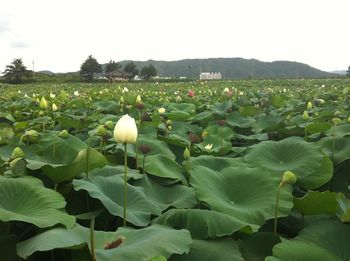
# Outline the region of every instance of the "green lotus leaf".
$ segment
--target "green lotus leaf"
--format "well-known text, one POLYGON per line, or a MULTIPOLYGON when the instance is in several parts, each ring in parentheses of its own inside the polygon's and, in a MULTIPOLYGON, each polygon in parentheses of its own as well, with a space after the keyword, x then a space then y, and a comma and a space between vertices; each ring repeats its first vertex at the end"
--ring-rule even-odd
MULTIPOLYGON (((348 137, 338 137, 334 139, 334 164, 338 165, 346 160, 350 159, 350 138, 348 137)), ((322 148, 325 153, 330 157, 332 157, 333 155, 333 137, 326 137, 321 139, 318 143, 322 148)))
POLYGON ((312 123, 307 125, 306 127, 307 133, 313 134, 318 133, 324 133, 332 127, 332 125, 330 123, 326 122, 314 122, 312 123))
POLYGON ((325 219, 311 224, 301 231, 296 238, 289 240, 285 240, 278 244, 273 249, 273 256, 276 258, 268 258, 265 260, 277 260, 290 261, 303 260, 314 261, 325 260, 333 261, 350 260, 350 250, 348 246, 348 243, 350 239, 350 227, 338 221, 325 219))
POLYGON ((180 104, 174 103, 170 103, 172 104, 168 105, 168 110, 167 115, 170 120, 182 120, 182 121, 186 120, 192 116, 194 114, 195 110, 195 106, 194 104, 186 103, 178 103, 180 104))
MULTIPOLYGON (((198 199, 206 204, 213 210, 224 213, 231 216, 244 223, 253 224, 258 226, 262 225, 265 221, 274 217, 275 201, 278 186, 281 180, 278 176, 272 174, 268 171, 261 168, 252 168, 247 166, 235 167, 231 167, 218 171, 201 166, 196 165, 191 168, 190 175, 191 173, 190 183, 194 188, 198 199)), ((290 185, 283 188, 280 197, 280 204, 278 216, 287 216, 293 205, 290 185)))
POLYGON ((64 181, 70 180, 75 177, 82 173, 86 173, 96 168, 100 168, 106 165, 107 161, 105 157, 99 152, 92 148, 88 147, 89 148, 82 149, 78 154, 72 164, 65 166, 54 168, 50 166, 44 166, 42 170, 45 175, 46 175, 52 180, 57 183, 64 181))
POLYGON ((58 224, 62 224, 68 227, 72 227, 75 222, 75 218, 69 215, 63 210, 66 204, 64 198, 57 192, 51 189, 45 188, 43 184, 39 179, 27 176, 16 178, 7 178, 0 176, 0 220, 5 222, 12 221, 21 221, 33 224, 41 228, 48 227, 58 224))
POLYGON ((277 175, 281 175, 286 171, 292 171, 297 175, 299 184, 307 188, 316 188, 326 183, 332 176, 333 170, 329 167, 330 163, 328 157, 325 156, 320 147, 315 144, 305 142, 302 138, 292 137, 279 141, 265 141, 251 147, 251 148, 244 157, 244 161, 253 166, 258 166, 264 168, 277 175))
POLYGON ((145 160, 145 172, 151 175, 163 178, 171 179, 175 181, 180 181, 186 182, 185 179, 184 175, 182 173, 182 167, 174 160, 162 155, 150 155, 152 156, 147 156, 145 160))
POLYGON ((210 240, 193 240, 189 254, 180 255, 174 255, 170 257, 169 261, 210 261, 214 260, 227 261, 243 261, 241 254, 235 241, 229 238, 220 238, 222 239, 210 240))
POLYGON ((141 187, 144 189, 147 199, 151 201, 156 205, 163 211, 167 209, 171 206, 177 208, 191 208, 195 206, 197 202, 193 188, 178 184, 168 186, 164 186, 158 183, 148 175, 144 175, 143 178, 138 180, 133 183, 134 186, 141 187))
POLYGON ((4 119, 11 122, 16 122, 15 118, 9 113, 1 112, 0 113, 0 122, 3 118, 4 119))
MULTIPOLYGON (((131 228, 120 228, 114 232, 95 231, 95 241, 96 261, 118 260, 122 261, 135 260, 148 260, 158 255, 162 255, 167 258, 173 254, 182 254, 188 252, 192 241, 188 230, 176 230, 160 225, 153 225, 145 228, 136 230, 131 228), (119 240, 119 245, 114 244, 119 240)), ((46 251, 58 248, 69 248, 79 246, 86 244, 90 247, 89 229, 76 224, 72 229, 55 228, 40 234, 22 242, 17 245, 17 252, 20 257, 25 258, 38 251, 46 251)))
POLYGON ((273 95, 272 97, 271 95, 270 101, 271 105, 272 105, 277 108, 279 108, 283 107, 288 99, 287 97, 279 95, 273 95))
MULTIPOLYGON (((95 175, 91 177, 79 180, 75 179, 73 181, 74 190, 86 190, 92 198, 95 198, 101 201, 101 202, 112 215, 123 217, 124 195, 124 179, 122 175, 106 176, 95 175)), ((161 211, 160 208, 147 198, 143 189, 139 187, 137 187, 127 184, 127 213, 126 220, 131 223, 138 226, 146 226, 149 224, 151 215, 160 215, 161 211)))
POLYGON ((322 192, 316 191, 309 191, 306 195, 301 198, 294 198, 294 207, 300 211, 304 215, 313 215, 324 214, 335 215, 337 211, 338 205, 337 199, 338 197, 338 193, 327 191, 322 192))
MULTIPOLYGON (((140 148, 143 145, 149 146, 150 150, 146 157, 152 155, 162 155, 167 157, 173 160, 175 160, 175 156, 173 152, 169 149, 168 145, 165 142, 158 139, 155 129, 153 128, 145 127, 147 128, 142 128, 142 132, 138 137, 138 143, 139 151, 138 155, 139 165, 141 165, 142 167, 143 155, 140 148)), ((135 151, 136 149, 136 145, 129 145, 128 148, 128 154, 135 157, 136 153, 135 151)))
POLYGON ((243 128, 249 128, 255 122, 254 118, 250 117, 245 117, 241 115, 238 111, 236 111, 227 115, 226 120, 226 122, 229 126, 243 128))
POLYGON ((218 237, 230 235, 237 231, 241 231, 250 232, 258 229, 258 226, 242 222, 234 217, 223 213, 209 210, 201 209, 171 209, 163 214, 158 218, 153 221, 157 223, 167 225, 176 228, 184 228, 190 231, 192 238, 201 239, 213 238, 218 237))
POLYGON ((281 116, 264 115, 260 115, 255 118, 256 121, 252 124, 252 130, 255 132, 259 132, 271 130, 275 129, 282 120, 283 120, 281 116))
POLYGON ((100 102, 95 102, 92 106, 93 108, 99 112, 110 113, 116 113, 119 107, 116 101, 98 101, 100 102))
POLYGON ((332 136, 335 136, 337 138, 341 138, 343 137, 350 136, 350 124, 345 124, 341 125, 333 126, 330 130, 326 132, 326 135, 334 137, 332 136))
MULTIPOLYGON (((58 136, 58 132, 54 132, 48 134, 41 137, 38 143, 30 146, 21 146, 21 149, 25 152, 27 164, 27 168, 34 170, 42 168, 44 166, 49 166, 53 167, 53 168, 70 164, 74 161, 80 151, 88 146, 78 138, 77 138, 69 134, 67 138, 62 138, 58 136)), ((11 157, 11 154, 16 145, 8 145, 0 148, 0 158, 7 160, 11 157)))

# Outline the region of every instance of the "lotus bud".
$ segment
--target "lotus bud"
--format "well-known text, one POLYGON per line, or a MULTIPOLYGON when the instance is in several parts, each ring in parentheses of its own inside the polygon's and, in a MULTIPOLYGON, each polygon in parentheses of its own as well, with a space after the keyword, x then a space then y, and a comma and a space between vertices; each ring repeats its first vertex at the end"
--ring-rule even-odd
POLYGON ((53 103, 52 106, 52 111, 54 112, 58 110, 58 109, 55 103, 53 103))
POLYGON ((208 134, 208 132, 207 131, 203 131, 201 136, 203 137, 201 138, 205 138, 208 134))
POLYGON ((38 114, 39 118, 40 117, 44 115, 44 113, 41 109, 38 114))
POLYGON ((348 123, 350 123, 350 117, 348 117, 347 120, 348 123))
POLYGON ((111 129, 115 126, 114 125, 112 121, 108 121, 104 124, 105 128, 111 129))
POLYGON ((40 108, 44 110, 47 109, 48 105, 46 100, 45 97, 42 97, 39 104, 40 108))
POLYGON ((304 111, 303 116, 302 114, 302 118, 304 121, 308 120, 309 117, 307 111, 304 111))
POLYGON ((136 143, 138 132, 136 124, 135 119, 126 114, 121 117, 116 124, 114 130, 114 138, 116 142, 123 143, 136 143))
POLYGON ((311 110, 313 106, 312 105, 311 101, 310 100, 307 104, 307 110, 311 110))
POLYGON ((224 126, 226 122, 225 120, 220 120, 216 122, 219 124, 217 125, 224 126))
POLYGON ((20 158, 24 158, 25 157, 25 153, 23 151, 20 147, 16 147, 13 151, 11 157, 12 161, 14 159, 20 158))
POLYGON ((11 172, 15 175, 21 175, 25 173, 26 167, 26 161, 22 158, 16 158, 10 162, 10 166, 11 172))
POLYGON ((69 134, 67 130, 62 130, 58 135, 59 137, 64 138, 68 138, 69 134))
POLYGON ((138 104, 142 102, 142 100, 140 96, 141 95, 137 95, 136 100, 136 104, 138 104))
POLYGON ((149 153, 151 151, 151 147, 150 146, 146 144, 142 144, 140 147, 141 152, 145 155, 149 153))
POLYGON ((167 125, 167 128, 170 132, 172 130, 172 126, 171 125, 167 125))
POLYGON ((96 130, 96 135, 99 136, 105 136, 107 132, 106 128, 102 125, 99 125, 96 130))
POLYGON ((119 103, 124 103, 125 102, 123 96, 121 96, 119 100, 121 102, 119 103))
POLYGON ((338 125, 341 124, 342 120, 339 118, 334 118, 333 117, 332 122, 334 125, 338 125))
POLYGON ((190 158, 190 152, 188 148, 186 147, 183 154, 183 158, 186 160, 189 160, 190 158))
POLYGON ((165 108, 161 107, 163 108, 159 108, 158 111, 159 114, 163 115, 165 112, 166 111, 165 108))
POLYGON ((292 185, 296 183, 297 179, 297 177, 294 173, 290 171, 286 171, 286 173, 285 171, 282 178, 282 182, 285 184, 289 184, 292 185))

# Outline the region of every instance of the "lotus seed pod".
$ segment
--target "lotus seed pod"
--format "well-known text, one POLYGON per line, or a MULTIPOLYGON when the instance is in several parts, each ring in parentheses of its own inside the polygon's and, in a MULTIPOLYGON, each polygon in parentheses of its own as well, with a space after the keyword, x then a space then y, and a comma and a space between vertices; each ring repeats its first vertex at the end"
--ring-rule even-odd
POLYGON ((29 141, 30 142, 34 142, 38 141, 39 136, 40 134, 35 130, 28 130, 30 131, 26 131, 24 137, 24 139, 29 141))
POLYGON ((62 130, 58 135, 59 137, 64 138, 68 138, 69 134, 67 130, 62 130))
POLYGON ((334 125, 338 125, 341 124, 342 120, 339 118, 334 118, 333 117, 332 122, 334 125))
POLYGON ((114 125, 112 121, 107 121, 104 125, 106 128, 111 129, 115 126, 114 125))
POLYGON ((303 111, 305 112, 303 113, 302 117, 304 121, 308 120, 309 117, 307 111, 303 111))
POLYGON ((294 173, 290 171, 286 171, 286 173, 285 171, 282 178, 282 182, 285 184, 289 184, 292 185, 296 183, 297 179, 297 177, 294 173))
POLYGON ((168 125, 172 125, 172 121, 171 120, 167 120, 166 123, 168 125))
POLYGON ((106 128, 102 125, 99 125, 96 130, 96 135, 99 136, 105 136, 107 132, 106 128))
POLYGON ((20 158, 24 158, 25 157, 25 153, 23 151, 20 147, 16 147, 13 151, 11 157, 12 161, 14 159, 20 158))
POLYGON ((48 105, 46 100, 45 97, 42 97, 40 101, 39 105, 41 109, 47 109, 48 105))
POLYGON ((183 154, 183 158, 186 160, 189 160, 190 158, 190 152, 188 148, 186 147, 183 154))
POLYGON ((307 110, 311 110, 313 106, 310 100, 307 104, 307 110))
POLYGON ((26 167, 26 161, 22 158, 16 158, 10 162, 10 168, 12 173, 17 176, 18 175, 23 175, 25 173, 26 167))
POLYGON ((340 111, 336 111, 334 114, 335 118, 336 117, 342 113, 340 111))

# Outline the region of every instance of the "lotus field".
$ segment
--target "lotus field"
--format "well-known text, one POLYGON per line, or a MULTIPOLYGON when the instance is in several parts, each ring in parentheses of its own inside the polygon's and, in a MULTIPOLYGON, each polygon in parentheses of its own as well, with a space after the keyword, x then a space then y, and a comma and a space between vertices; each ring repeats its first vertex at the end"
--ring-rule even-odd
POLYGON ((0 255, 1 261, 32 260, 160 261, 164 260, 181 261, 229 261, 236 260, 257 261, 261 260, 274 261, 333 261, 350 260, 350 172, 350 80, 340 79, 318 80, 278 80, 191 82, 178 83, 52 84, 13 86, 2 85, 0 100, 0 255))

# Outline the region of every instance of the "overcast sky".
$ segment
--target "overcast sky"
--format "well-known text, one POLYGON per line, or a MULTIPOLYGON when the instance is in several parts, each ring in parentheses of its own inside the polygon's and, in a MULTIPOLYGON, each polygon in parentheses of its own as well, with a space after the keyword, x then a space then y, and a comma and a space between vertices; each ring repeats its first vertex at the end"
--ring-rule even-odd
POLYGON ((255 58, 263 61, 286 60, 302 62, 326 71, 345 69, 350 65, 350 0, 217 0, 213 1, 199 0, 95 0, 0 0, 0 72, 15 58, 22 58, 26 66, 32 70, 32 61, 35 60, 35 70, 50 70, 56 72, 78 71, 82 62, 91 54, 101 63, 106 63, 111 59, 118 61, 127 59, 136 60, 176 60, 188 58, 234 57, 255 58))

